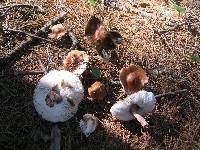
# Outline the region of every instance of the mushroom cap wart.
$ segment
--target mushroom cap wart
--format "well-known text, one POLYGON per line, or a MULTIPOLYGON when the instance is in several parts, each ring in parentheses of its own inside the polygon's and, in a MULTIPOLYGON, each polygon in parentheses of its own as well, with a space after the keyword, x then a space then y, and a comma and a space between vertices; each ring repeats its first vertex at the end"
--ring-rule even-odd
POLYGON ((63 122, 69 119, 75 115, 78 109, 78 105, 82 100, 84 95, 84 91, 83 86, 81 82, 77 76, 70 72, 62 70, 61 71, 55 70, 53 70, 41 78, 35 89, 34 94, 33 101, 37 112, 46 120, 53 122, 63 122), (59 103, 53 103, 55 104, 51 107, 47 104, 46 99, 48 94, 51 93, 53 87, 54 88, 56 87, 58 92, 62 99, 59 103))
POLYGON ((79 76, 80 75, 86 70, 88 62, 89 62, 89 57, 84 51, 74 50, 68 53, 68 54, 63 61, 63 65, 65 70, 72 72, 77 75, 79 76))
POLYGON ((154 109, 156 101, 156 99, 153 93, 152 92, 148 92, 143 90, 144 91, 140 91, 134 94, 129 95, 125 100, 121 101, 119 101, 112 106, 110 110, 111 114, 120 120, 126 121, 131 120, 135 118, 132 113, 133 112, 135 112, 141 115, 143 115, 150 112, 154 109), (139 106, 138 108, 134 108, 135 104, 137 105, 135 106, 139 106))
POLYGON ((120 70, 119 79, 125 91, 129 93, 127 94, 132 94, 139 91, 143 88, 144 84, 148 82, 148 78, 145 72, 140 66, 131 64, 131 65, 126 68, 123 68, 120 70))

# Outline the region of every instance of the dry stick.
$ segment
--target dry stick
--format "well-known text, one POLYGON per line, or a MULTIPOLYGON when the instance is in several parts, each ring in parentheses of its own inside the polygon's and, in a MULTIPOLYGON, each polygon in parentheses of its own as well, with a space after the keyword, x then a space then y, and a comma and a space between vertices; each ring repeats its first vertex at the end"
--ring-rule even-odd
POLYGON ((7 9, 1 16, 0 14, 0 18, 4 18, 8 13, 11 9, 20 7, 24 8, 28 8, 33 9, 38 12, 43 13, 45 13, 45 11, 39 6, 27 4, 12 4, 14 5, 10 5, 2 7, 0 9, 4 9, 7 8, 7 9))
POLYGON ((3 30, 7 31, 16 32, 24 34, 29 36, 35 38, 49 42, 53 43, 53 41, 51 40, 49 40, 45 38, 37 36, 33 34, 28 33, 24 31, 18 30, 7 28, 3 30))
MULTIPOLYGON (((8 57, 1 59, 0 60, 0 66, 3 66, 0 70, 7 66, 7 65, 11 65, 16 61, 20 59, 21 59, 21 57, 28 54, 32 52, 34 50, 30 50, 28 49, 32 47, 33 46, 38 45, 40 43, 40 39, 39 41, 38 39, 33 37, 29 37, 26 41, 22 42, 19 46, 15 48, 13 53, 8 57)), ((48 31, 50 26, 55 24, 62 20, 67 14, 68 13, 64 12, 59 15, 59 16, 54 18, 50 21, 43 26, 45 27, 42 27, 38 32, 37 31, 35 35, 38 36, 43 37, 48 35, 44 35, 46 34, 46 31, 48 31)))
POLYGON ((173 31, 186 24, 185 23, 184 21, 183 23, 177 24, 176 25, 165 30, 162 30, 154 29, 154 32, 158 34, 163 34, 168 32, 173 31))
POLYGON ((74 33, 71 31, 70 30, 68 34, 69 36, 72 41, 72 45, 70 49, 70 51, 74 49, 76 48, 74 47, 77 47, 81 49, 81 50, 85 50, 84 49, 80 44, 74 33))
POLYGON ((155 98, 159 98, 164 96, 175 95, 186 92, 188 90, 186 89, 182 89, 184 90, 180 90, 172 92, 165 93, 156 95, 155 98))
POLYGON ((134 8, 128 8, 130 7, 125 5, 122 7, 119 6, 121 5, 114 5, 116 6, 110 5, 108 4, 109 7, 120 10, 120 11, 126 11, 130 13, 133 13, 141 15, 143 17, 144 17, 157 20, 161 20, 161 21, 165 20, 165 19, 161 17, 157 17, 157 16, 151 13, 149 13, 140 9, 134 8), (125 6, 125 10, 124 9, 125 6))
POLYGON ((70 49, 71 50, 73 50, 76 46, 78 44, 78 40, 77 39, 72 31, 69 31, 68 35, 69 35, 72 41, 72 45, 70 49))
POLYGON ((38 62, 40 66, 43 71, 44 74, 47 74, 47 70, 46 69, 42 63, 40 59, 38 59, 38 62))
MULTIPOLYGON (((186 92, 188 90, 186 89, 182 89, 184 90, 180 90, 172 92, 164 93, 156 95, 155 94, 155 98, 158 98, 171 95, 175 95, 186 92)), ((117 100, 121 99, 122 97, 126 95, 126 93, 122 93, 118 98, 117 96, 117 100)))
POLYGON ((42 71, 18 71, 14 72, 14 75, 19 76, 32 75, 44 74, 46 72, 42 71))

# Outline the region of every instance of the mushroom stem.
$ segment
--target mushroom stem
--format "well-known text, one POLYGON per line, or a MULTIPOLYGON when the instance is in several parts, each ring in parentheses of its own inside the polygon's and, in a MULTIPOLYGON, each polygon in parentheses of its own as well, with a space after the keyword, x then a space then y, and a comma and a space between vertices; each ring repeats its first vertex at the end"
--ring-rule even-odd
POLYGON ((149 125, 147 121, 139 114, 132 112, 134 113, 132 113, 134 117, 138 120, 139 123, 140 121, 140 125, 141 124, 143 128, 148 128, 149 125))

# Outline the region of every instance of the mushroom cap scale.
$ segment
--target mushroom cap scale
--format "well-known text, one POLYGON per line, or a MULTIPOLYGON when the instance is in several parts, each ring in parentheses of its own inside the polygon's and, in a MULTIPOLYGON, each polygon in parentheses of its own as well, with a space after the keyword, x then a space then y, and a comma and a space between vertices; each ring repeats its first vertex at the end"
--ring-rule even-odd
POLYGON ((38 84, 35 89, 34 94, 33 101, 37 112, 45 119, 52 122, 63 122, 69 119, 74 116, 75 113, 77 112, 79 103, 80 103, 83 98, 84 94, 84 90, 81 82, 77 76, 70 72, 62 70, 61 71, 53 70, 55 71, 51 71, 47 74, 41 78, 38 84), (55 103, 53 107, 48 106, 45 100, 47 95, 51 92, 52 88, 56 86, 57 84, 58 91, 59 91, 62 98, 62 101, 56 104, 55 103), (61 85, 62 80, 65 80, 63 81, 71 84, 73 88, 62 88, 61 85), (68 99, 72 100, 74 104, 74 106, 72 106, 68 99))
POLYGON ((143 90, 129 96, 122 101, 119 101, 112 106, 110 110, 111 114, 117 118, 121 120, 126 121, 131 120, 135 118, 132 113, 133 112, 135 112, 141 115, 143 115, 150 112, 154 109, 156 101, 156 100, 152 92, 147 92, 143 90), (140 107, 139 108, 139 109, 132 106, 135 104, 140 107))

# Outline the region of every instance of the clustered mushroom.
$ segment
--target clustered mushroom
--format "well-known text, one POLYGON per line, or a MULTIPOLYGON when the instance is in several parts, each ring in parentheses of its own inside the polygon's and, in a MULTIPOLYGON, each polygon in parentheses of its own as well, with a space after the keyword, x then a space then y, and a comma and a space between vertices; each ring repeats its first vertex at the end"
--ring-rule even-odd
MULTIPOLYGON (((41 117, 48 121, 55 122, 63 122, 69 119, 75 115, 78 109, 79 104, 82 100, 84 95, 84 91, 83 86, 79 78, 83 73, 86 69, 89 61, 89 56, 83 51, 76 50, 72 50, 65 57, 63 61, 63 66, 64 70, 54 70, 43 76, 40 80, 35 89, 34 94, 33 100, 36 110, 41 117)), ((147 128, 149 125, 145 119, 141 116, 150 112, 154 109, 156 101, 155 97, 153 93, 142 90, 144 86, 148 81, 148 78, 145 72, 140 66, 131 64, 130 66, 121 69, 119 75, 119 79, 124 90, 128 95, 123 101, 119 101, 112 106, 110 110, 111 114, 118 119, 126 121, 131 120, 135 118, 139 121, 142 127, 147 128)), ((89 21, 85 30, 85 34, 91 36, 95 44, 98 51, 107 50, 115 48, 117 44, 121 42, 122 38, 120 34, 116 32, 112 31, 108 31, 98 18, 97 19, 94 15, 89 21)), ((97 118, 91 114, 85 114, 80 122, 80 127, 83 132, 87 137, 96 129, 97 123, 97 118)), ((96 82, 88 88, 88 93, 90 97, 94 100, 101 100, 105 98, 107 94, 105 85, 100 82, 96 82)), ((66 32, 62 24, 57 24, 51 28, 52 32, 49 36, 49 38, 58 39, 63 36, 66 32)))
POLYGON ((148 82, 148 78, 146 75, 145 71, 140 67, 132 64, 126 68, 121 69, 120 71, 119 78, 122 86, 125 91, 128 95, 123 101, 119 101, 112 106, 110 110, 111 114, 118 119, 125 121, 131 120, 135 118, 136 118, 143 128, 148 128, 149 124, 147 122, 142 116, 150 112, 154 109, 156 101, 156 99, 153 93, 142 90, 144 86, 144 84, 148 82))

